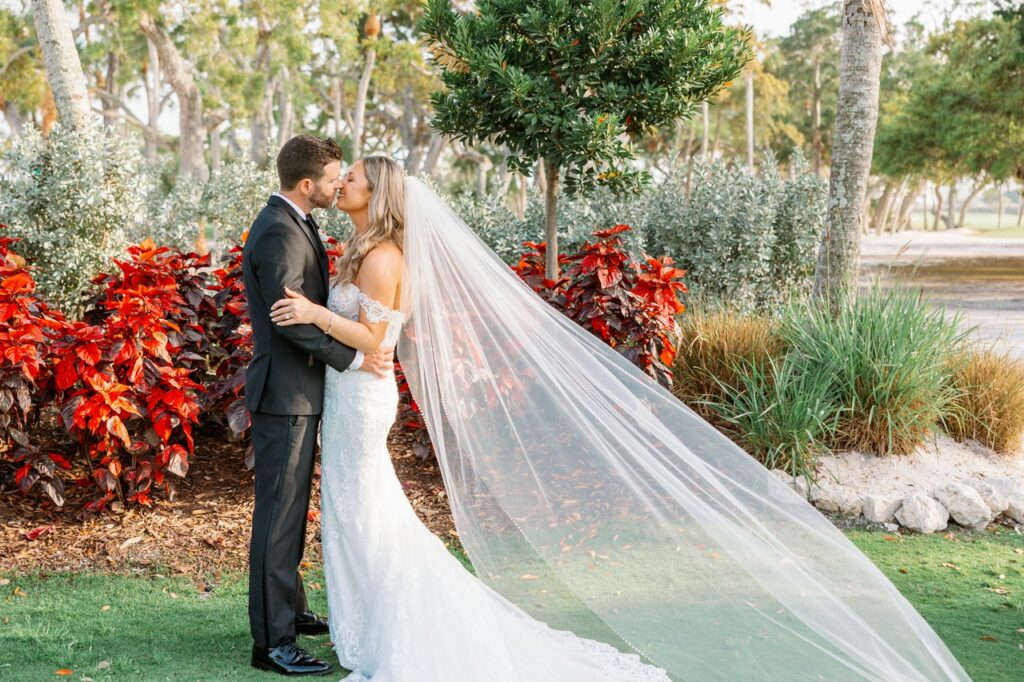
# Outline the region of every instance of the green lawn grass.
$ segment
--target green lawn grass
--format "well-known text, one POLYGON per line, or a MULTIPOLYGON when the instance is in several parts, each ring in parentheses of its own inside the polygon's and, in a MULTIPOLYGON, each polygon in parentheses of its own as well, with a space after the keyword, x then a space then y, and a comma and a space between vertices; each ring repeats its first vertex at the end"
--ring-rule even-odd
MULTIPOLYGON (((58 671, 71 670, 66 679, 212 681, 277 679, 248 667, 249 639, 246 612, 246 576, 235 573, 209 578, 208 591, 189 578, 155 574, 131 576, 85 573, 48 576, 8 575, 0 577, 0 680, 61 680, 58 671)), ((1021 679, 1024 660, 1024 600, 1024 538, 1004 529, 999 534, 956 533, 953 540, 942 536, 887 536, 875 531, 849 530, 848 536, 875 561, 940 634, 976 681, 1021 679)), ((325 613, 323 577, 317 569, 305 576, 313 609, 325 613)), ((303 638, 302 644, 317 655, 336 661, 324 638, 303 638)))

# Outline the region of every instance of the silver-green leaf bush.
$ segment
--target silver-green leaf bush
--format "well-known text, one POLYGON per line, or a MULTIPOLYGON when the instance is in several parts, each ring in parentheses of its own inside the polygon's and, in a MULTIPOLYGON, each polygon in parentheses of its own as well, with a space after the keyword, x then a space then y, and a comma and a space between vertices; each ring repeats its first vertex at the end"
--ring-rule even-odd
POLYGON ((16 249, 37 267, 34 273, 41 295, 69 314, 77 311, 94 275, 110 267, 112 257, 121 253, 134 236, 143 232, 148 220, 146 200, 153 188, 154 176, 147 168, 136 139, 107 132, 96 122, 79 131, 66 130, 56 126, 47 139, 29 129, 6 153, 0 166, 0 223, 7 223, 10 235, 22 239, 16 249))

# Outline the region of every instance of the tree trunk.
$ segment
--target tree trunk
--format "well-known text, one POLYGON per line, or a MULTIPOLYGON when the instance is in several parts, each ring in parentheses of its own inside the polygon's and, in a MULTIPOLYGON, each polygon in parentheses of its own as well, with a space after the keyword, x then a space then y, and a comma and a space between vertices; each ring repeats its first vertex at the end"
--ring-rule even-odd
POLYGON ((544 162, 542 159, 537 161, 535 179, 535 186, 542 191, 546 193, 547 189, 547 182, 544 162))
POLYGON ((23 117, 17 105, 3 100, 0 104, 0 108, 3 112, 9 128, 12 134, 13 139, 17 139, 21 137, 23 133, 25 124, 23 117))
POLYGON ((702 101, 702 120, 703 128, 701 141, 700 154, 702 160, 707 159, 709 148, 710 126, 710 109, 708 101, 702 101))
POLYGON ((222 164, 222 144, 221 140, 220 123, 210 131, 210 142, 211 164, 212 171, 220 168, 222 164))
POLYGON ((812 148, 813 168, 816 175, 821 176, 823 172, 823 161, 821 127, 821 67, 820 60, 816 57, 814 63, 814 76, 812 101, 812 148))
POLYGON ((1004 187, 1001 182, 997 188, 998 195, 997 198, 997 225, 996 227, 997 231, 1002 230, 1002 222, 1004 207, 1004 187))
POLYGON ((754 173, 754 156, 755 150, 754 127, 754 75, 752 70, 748 70, 746 77, 747 82, 746 97, 746 126, 747 148, 747 164, 749 169, 754 173))
POLYGON ((180 161, 179 178, 190 177, 203 181, 209 179, 209 171, 204 156, 204 145, 206 134, 203 118, 203 109, 201 95, 192 75, 191 68, 186 64, 179 51, 166 32, 155 24, 151 17, 142 13, 139 20, 140 29, 156 46, 165 77, 177 96, 179 108, 180 141, 179 150, 180 161))
POLYGON ((899 206, 895 220, 892 224, 891 229, 893 233, 907 229, 910 225, 911 218, 914 205, 920 197, 924 194, 925 188, 925 181, 919 180, 910 186, 899 206))
POLYGON ((86 80, 63 2, 59 0, 32 0, 32 8, 38 41, 43 57, 47 77, 61 124, 67 128, 79 130, 89 123, 91 106, 86 80))
POLYGON ((934 188, 934 193, 936 201, 935 204, 933 214, 932 230, 938 231, 942 214, 943 202, 943 197, 941 191, 941 187, 937 182, 934 188))
POLYGON ((143 131, 145 142, 145 155, 148 161, 156 161, 158 145, 158 121, 160 113, 160 85, 161 81, 159 55, 154 42, 147 39, 148 51, 148 60, 143 66, 143 83, 146 94, 149 130, 143 131))
POLYGON ((877 235, 881 235, 884 229, 886 218, 891 207, 896 189, 897 189, 891 180, 886 182, 881 198, 880 198, 874 218, 874 227, 877 235))
POLYGON ((712 145, 711 146, 711 155, 714 156, 717 154, 719 147, 721 127, 721 124, 723 116, 723 107, 719 106, 716 110, 715 121, 715 127, 712 145))
POLYGON ((294 106, 289 89, 289 73, 286 67, 281 73, 281 76, 278 82, 278 110, 280 115, 278 130, 278 147, 283 146, 287 140, 291 138, 294 125, 294 106))
POLYGON ((906 193, 906 189, 905 182, 901 182, 893 196, 889 206, 882 218, 882 222, 881 226, 883 232, 887 230, 894 234, 896 229, 889 226, 895 222, 898 216, 897 207, 901 204, 906 193))
POLYGON ((815 297, 835 311, 855 296, 859 262, 860 231, 866 186, 871 167, 874 139, 878 115, 880 74, 882 57, 883 29, 887 21, 884 9, 879 0, 845 0, 839 74, 840 78, 826 224, 820 246, 814 286, 815 297))
POLYGON ((428 149, 420 172, 425 175, 434 176, 436 171, 440 155, 444 147, 445 140, 443 136, 433 133, 430 145, 428 149))
POLYGON ((947 229, 955 229, 954 213, 955 211, 956 185, 956 180, 952 180, 949 187, 946 223, 947 229))
POLYGON ((364 134, 366 105, 369 87, 376 59, 376 50, 371 47, 367 49, 362 73, 358 85, 353 115, 352 138, 352 145, 354 160, 362 156, 362 139, 364 134))
POLYGON ((559 277, 557 228, 557 205, 559 185, 559 168, 549 164, 546 169, 545 216, 546 233, 545 270, 546 279, 554 280, 559 277))
POLYGON ((963 203, 960 210, 957 225, 958 229, 964 227, 966 215, 976 199, 984 189, 985 185, 984 181, 979 181, 972 189, 970 193, 963 203))
MULTIPOLYGON (((116 81, 119 69, 119 61, 117 53, 113 51, 108 51, 107 70, 104 79, 103 88, 113 93, 117 92, 116 81)), ((117 108, 109 99, 103 99, 103 107, 102 111, 104 120, 104 124, 106 128, 111 129, 115 128, 120 118, 117 108)))
POLYGON ((1016 225, 1017 228, 1021 227, 1024 222, 1024 185, 1018 189, 1018 215, 1016 225))

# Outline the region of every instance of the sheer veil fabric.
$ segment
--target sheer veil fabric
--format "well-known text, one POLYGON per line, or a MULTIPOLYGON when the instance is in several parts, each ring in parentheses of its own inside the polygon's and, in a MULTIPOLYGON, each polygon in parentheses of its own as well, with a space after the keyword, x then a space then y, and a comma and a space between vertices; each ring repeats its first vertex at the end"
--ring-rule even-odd
POLYGON ((402 308, 408 317, 397 354, 429 429, 461 540, 480 578, 540 621, 638 653, 679 680, 969 680, 966 673, 930 627, 878 569, 851 542, 805 500, 619 354, 549 306, 506 266, 431 189, 415 178, 408 178, 402 308))

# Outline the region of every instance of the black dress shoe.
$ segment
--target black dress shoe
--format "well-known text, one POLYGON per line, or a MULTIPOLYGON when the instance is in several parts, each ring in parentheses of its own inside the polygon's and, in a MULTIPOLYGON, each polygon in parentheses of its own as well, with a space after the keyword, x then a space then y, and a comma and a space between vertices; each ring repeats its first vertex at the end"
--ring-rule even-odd
POLYGON ((252 667, 285 675, 293 676, 310 675, 321 675, 331 672, 331 665, 314 657, 300 647, 293 640, 287 640, 272 648, 265 648, 253 644, 251 663, 252 667))
POLYGON ((295 629, 297 634, 306 635, 321 635, 329 633, 329 626, 327 620, 318 616, 311 611, 307 611, 297 615, 295 621, 295 629))

